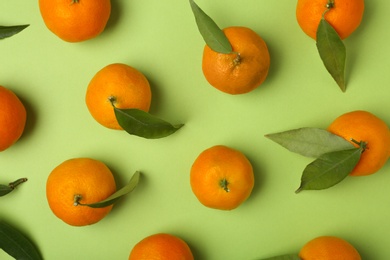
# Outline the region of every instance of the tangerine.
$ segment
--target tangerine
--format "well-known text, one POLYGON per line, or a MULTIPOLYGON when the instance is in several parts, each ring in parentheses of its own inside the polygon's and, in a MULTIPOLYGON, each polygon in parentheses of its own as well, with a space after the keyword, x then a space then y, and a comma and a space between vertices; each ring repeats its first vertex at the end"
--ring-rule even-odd
POLYGON ((329 125, 328 130, 332 133, 342 137, 358 147, 357 141, 366 143, 366 147, 358 163, 353 170, 350 175, 355 176, 361 176, 373 174, 383 167, 390 155, 390 131, 385 122, 371 113, 365 111, 357 110, 342 115, 337 118, 329 125))
POLYGON ((299 25, 304 32, 313 39, 316 39, 317 28, 324 14, 326 20, 336 31, 339 35, 341 39, 345 39, 358 28, 362 20, 364 11, 364 0, 341 0, 343 1, 335 0, 298 0, 296 8, 296 17, 299 25))
POLYGON ((74 158, 65 161, 53 169, 47 180, 46 187, 46 194, 49 206, 52 211, 55 215, 66 223, 73 226, 81 226, 90 225, 96 223, 105 217, 111 210, 113 205, 101 208, 94 208, 82 205, 78 203, 89 204, 99 202, 105 199, 111 195, 116 191, 116 186, 114 178, 108 167, 100 161, 88 158, 74 158))
POLYGON ((219 90, 229 94, 242 94, 252 91, 263 83, 267 77, 270 65, 270 57, 268 48, 265 42, 257 33, 250 29, 245 27, 228 27, 223 30, 231 45, 233 52, 229 54, 218 53, 214 51, 207 45, 204 47, 202 63, 202 67, 203 73, 207 81, 214 87, 219 90))
POLYGON ((122 130, 123 128, 118 124, 113 107, 113 105, 118 108, 136 108, 148 112, 151 104, 151 91, 149 83, 146 77, 140 72, 134 68, 125 64, 115 63, 107 66, 98 71, 89 84, 87 89, 85 101, 89 111, 95 120, 105 127, 112 129, 122 130))
POLYGON ((97 36, 103 32, 110 16, 111 10, 111 4, 110 0, 39 0, 39 4, 40 12, 44 22, 50 31, 51 31, 61 39, 68 42, 79 42, 91 39, 97 36))
POLYGON ((14 92, 0 85, 0 151, 4 151, 15 143, 21 136, 23 134, 26 122, 26 110, 23 104, 14 92))
POLYGON ((204 205, 211 208, 226 210, 231 210, 236 208, 246 200, 250 195, 254 186, 254 177, 252 165, 245 155, 240 151, 221 145, 216 145, 201 152, 192 165, 190 173, 190 184, 193 192, 199 201, 204 205))
POLYGON ((357 250, 348 242, 340 238, 332 236, 320 236, 310 241, 304 245, 300 251, 299 256, 302 260, 361 260, 361 257, 357 250))
POLYGON ((159 233, 147 237, 143 239, 134 246, 129 256, 128 260, 149 260, 153 259, 160 260, 193 260, 194 258, 190 248, 186 242, 180 238, 176 236, 169 234, 163 233, 159 233))

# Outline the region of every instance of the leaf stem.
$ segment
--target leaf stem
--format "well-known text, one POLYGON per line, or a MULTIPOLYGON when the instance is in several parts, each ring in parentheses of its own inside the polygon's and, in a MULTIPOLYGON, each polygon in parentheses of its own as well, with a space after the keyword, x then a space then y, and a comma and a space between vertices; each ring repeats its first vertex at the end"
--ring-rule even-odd
POLYGON ((358 145, 359 145, 360 149, 361 147, 362 153, 366 150, 367 146, 367 143, 363 141, 361 141, 359 142, 352 138, 350 139, 351 141, 352 142, 358 145))
POLYGON ((327 4, 325 5, 326 9, 323 13, 322 16, 323 19, 325 19, 324 17, 327 12, 331 10, 330 9, 334 8, 335 4, 335 0, 328 0, 327 4))
POLYGON ((116 101, 117 101, 115 96, 110 96, 108 97, 108 101, 110 101, 110 102, 115 109, 115 105, 116 101))
POLYGON ((241 53, 232 51, 231 53, 236 55, 235 59, 233 60, 234 66, 236 66, 240 64, 242 59, 240 54, 241 53))
POLYGON ((29 179, 25 178, 21 178, 13 182, 9 183, 9 187, 12 189, 14 189, 19 185, 27 181, 29 179))
POLYGON ((76 206, 82 205, 80 206, 84 205, 80 203, 80 201, 82 198, 83 197, 79 194, 75 194, 74 197, 74 201, 73 205, 76 206))
POLYGON ((76 206, 89 206, 89 204, 85 204, 80 202, 82 198, 83 198, 81 194, 75 194, 74 197, 74 201, 73 205, 76 206))
POLYGON ((328 10, 334 7, 335 3, 335 0, 328 0, 328 4, 327 2, 326 7, 328 10))
POLYGON ((226 192, 230 192, 230 189, 228 188, 229 182, 225 179, 227 178, 222 178, 224 179, 220 180, 219 184, 221 188, 223 188, 226 192))
POLYGON ((303 190, 302 184, 295 192, 297 194, 303 190))

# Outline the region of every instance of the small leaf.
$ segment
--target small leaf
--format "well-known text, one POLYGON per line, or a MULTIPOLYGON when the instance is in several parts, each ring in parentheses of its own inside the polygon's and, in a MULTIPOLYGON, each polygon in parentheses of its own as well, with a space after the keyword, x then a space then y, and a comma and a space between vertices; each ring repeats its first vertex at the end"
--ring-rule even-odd
POLYGON ((338 34, 332 26, 322 17, 317 30, 317 48, 319 52, 321 58, 326 68, 331 75, 337 83, 342 91, 345 92, 346 88, 344 75, 345 71, 346 49, 341 39, 338 34))
POLYGON ((8 254, 16 259, 33 260, 41 260, 43 259, 36 248, 31 241, 27 239, 24 235, 17 230, 0 220, 0 248, 4 250, 8 254))
POLYGON ((174 133, 183 126, 183 124, 173 125, 163 120, 153 116, 146 112, 138 109, 119 109, 114 106, 114 110, 117 120, 119 124, 124 130, 130 134, 150 139, 162 138, 170 135, 174 133))
POLYGON ((106 207, 113 204, 123 196, 133 191, 139 182, 140 174, 141 173, 138 171, 134 173, 134 174, 127 185, 117 191, 106 199, 102 201, 96 203, 88 204, 83 204, 79 203, 79 205, 92 207, 93 208, 101 208, 106 207))
POLYGON ((18 33, 29 26, 30 25, 18 25, 16 26, 0 26, 0 39, 4 39, 5 38, 10 37, 18 33))
POLYGON ((327 153, 321 156, 315 160, 311 163, 305 168, 301 178, 301 182, 300 186, 296 192, 297 193, 303 190, 317 190, 326 189, 335 185, 340 182, 348 176, 352 171, 359 161, 362 153, 364 149, 362 147, 350 149, 327 153))
POLYGON ((268 138, 284 147, 292 152, 300 154, 304 156, 316 158, 323 154, 330 152, 341 150, 349 149, 354 147, 352 144, 343 138, 331 133, 327 130, 316 128, 307 127, 281 132, 279 133, 264 135, 268 138))
POLYGON ((193 0, 190 0, 190 4, 195 17, 196 22, 199 30, 204 40, 209 47, 216 52, 227 54, 232 53, 232 48, 230 43, 226 36, 223 32, 218 26, 193 0))
POLYGON ((261 259, 259 260, 301 260, 301 258, 296 254, 287 254, 289 255, 284 255, 272 257, 271 258, 261 259))

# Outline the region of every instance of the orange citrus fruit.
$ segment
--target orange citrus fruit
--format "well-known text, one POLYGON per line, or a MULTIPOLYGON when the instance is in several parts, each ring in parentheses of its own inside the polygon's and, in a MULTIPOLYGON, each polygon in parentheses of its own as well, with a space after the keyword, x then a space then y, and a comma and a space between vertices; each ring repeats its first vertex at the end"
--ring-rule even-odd
POLYGON ((376 172, 383 167, 390 155, 390 130, 384 121, 369 112, 359 110, 346 113, 337 118, 329 125, 328 130, 332 133, 340 136, 349 141, 356 146, 358 146, 354 141, 360 142, 362 141, 366 143, 366 148, 362 154, 360 160, 351 173, 354 176, 360 176, 372 174, 376 172))
POLYGON ((314 239, 305 244, 300 251, 299 256, 302 260, 361 260, 361 257, 357 250, 348 242, 340 238, 332 236, 322 236, 314 239))
POLYGON ((298 0, 296 8, 296 17, 299 25, 304 32, 313 39, 316 39, 316 34, 318 26, 324 13, 326 21, 336 30, 341 39, 345 39, 358 28, 362 20, 364 11, 364 0, 298 0), (327 5, 329 5, 329 11, 325 12, 328 8, 327 5))
POLYGON ((87 40, 95 37, 102 33, 107 23, 110 16, 111 8, 110 0, 39 0, 39 4, 40 12, 44 22, 50 31, 51 31, 60 38, 68 42, 78 42, 87 40))
POLYGON ((190 248, 185 241, 176 236, 169 234, 162 233, 158 233, 147 237, 142 240, 135 245, 129 255, 129 260, 154 260, 193 260, 194 258, 190 248))
POLYGON ((266 43, 257 33, 250 29, 245 27, 228 27, 223 30, 231 45, 233 52, 229 54, 218 53, 214 51, 207 45, 204 47, 202 63, 202 67, 203 73, 208 82, 214 87, 226 93, 233 94, 241 94, 249 92, 261 85, 268 75, 270 64, 270 55, 266 43))
POLYGON ((93 118, 102 125, 108 128, 121 130, 122 128, 118 123, 114 112, 113 105, 118 108, 129 109, 139 109, 148 112, 151 104, 151 91, 149 83, 145 76, 140 72, 134 68, 125 64, 115 63, 116 64, 111 64, 98 71, 89 83, 86 94, 86 104, 93 118))
POLYGON ((23 104, 14 92, 0 85, 0 151, 3 151, 8 148, 16 142, 20 138, 23 133, 25 127, 26 119, 26 112, 25 108, 23 104))
POLYGON ((94 208, 79 204, 89 204, 99 202, 105 199, 111 195, 116 191, 116 186, 114 178, 108 167, 100 161, 88 158, 73 158, 65 161, 53 169, 48 178, 46 185, 46 194, 49 206, 55 215, 66 223, 73 226, 81 226, 90 225, 96 223, 105 217, 112 210, 112 205, 102 208, 94 208))
POLYGON ((216 145, 201 152, 192 165, 190 173, 190 182, 192 190, 195 195, 200 202, 207 207, 224 210, 230 210, 236 208, 246 200, 250 195, 254 186, 254 177, 252 165, 245 155, 240 151, 221 145, 216 145))

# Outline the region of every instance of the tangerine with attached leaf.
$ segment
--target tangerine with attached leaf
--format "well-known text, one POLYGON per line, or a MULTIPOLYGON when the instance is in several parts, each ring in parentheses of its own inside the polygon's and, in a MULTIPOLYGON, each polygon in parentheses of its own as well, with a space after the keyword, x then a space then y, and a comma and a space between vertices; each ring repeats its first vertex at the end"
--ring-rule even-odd
POLYGON ((192 165, 190 173, 190 183, 193 192, 199 201, 204 205, 211 208, 225 210, 231 210, 236 208, 244 202, 250 195, 254 186, 254 177, 252 165, 245 155, 239 151, 223 145, 216 145, 201 152, 192 165))
POLYGON ((265 42, 257 33, 250 29, 245 27, 227 27, 223 31, 230 43, 233 51, 229 54, 219 53, 213 50, 207 45, 204 47, 202 63, 202 67, 203 73, 207 81, 214 87, 219 90, 229 94, 242 94, 250 92, 262 84, 267 77, 270 66, 270 57, 268 48, 265 42))
POLYGON ((46 194, 49 206, 52 211, 55 215, 66 223, 73 226, 81 226, 90 225, 96 223, 105 217, 111 210, 113 205, 101 208, 94 208, 80 204, 89 204, 99 202, 107 198, 116 191, 116 186, 114 178, 109 168, 103 162, 88 158, 73 158, 65 161, 53 169, 47 180, 46 187, 46 194))
POLYGON ((296 8, 296 18, 301 29, 309 36, 314 39, 316 39, 316 34, 318 26, 324 14, 326 20, 336 31, 339 35, 341 39, 345 39, 358 28, 362 20, 364 11, 364 0, 298 0, 296 8))
POLYGON ((343 239, 337 237, 331 236, 320 236, 310 241, 304 245, 301 249, 299 253, 299 257, 303 260, 361 260, 361 257, 359 253, 350 243, 343 239))
POLYGON ((139 109, 148 112, 150 107, 152 94, 148 80, 141 72, 134 68, 125 64, 115 63, 106 66, 96 73, 89 83, 87 90, 85 99, 88 110, 94 119, 99 123, 107 128, 120 130, 124 129, 119 124, 116 118, 113 105, 118 108, 135 109, 139 109))
POLYGON ((358 163, 353 170, 350 175, 355 176, 361 176, 373 174, 380 170, 386 163, 390 155, 390 131, 387 125, 384 121, 373 114, 366 111, 357 110, 342 115, 337 118, 329 125, 328 130, 332 133, 342 137, 358 147, 357 142, 366 142, 366 147, 358 163))

